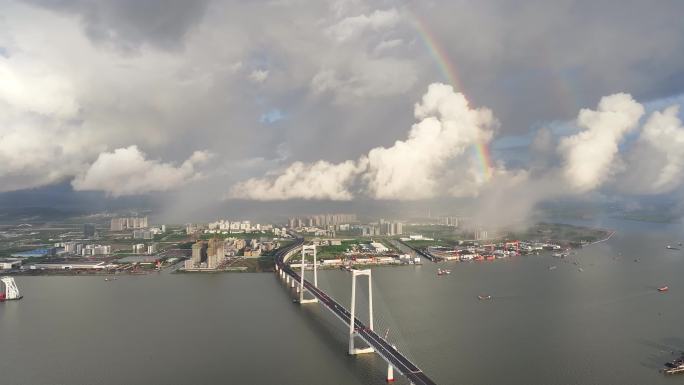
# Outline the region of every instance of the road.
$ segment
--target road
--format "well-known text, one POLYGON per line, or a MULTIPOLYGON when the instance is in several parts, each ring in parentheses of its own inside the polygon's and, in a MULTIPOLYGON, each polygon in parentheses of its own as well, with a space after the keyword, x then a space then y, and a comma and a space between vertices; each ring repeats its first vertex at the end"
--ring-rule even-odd
MULTIPOLYGON (((414 384, 421 385, 436 384, 420 369, 389 343, 369 328, 356 317, 354 320, 354 327, 360 337, 397 370, 407 377, 408 380, 414 384)), ((313 295, 329 310, 339 318, 348 326, 352 315, 345 307, 330 297, 323 291, 314 286, 308 281, 304 279, 304 287, 313 295)), ((280 251, 276 255, 276 263, 280 269, 295 279, 295 281, 300 282, 300 275, 287 265, 284 260, 285 256, 294 249, 301 247, 303 240, 299 239, 295 243, 280 251)))

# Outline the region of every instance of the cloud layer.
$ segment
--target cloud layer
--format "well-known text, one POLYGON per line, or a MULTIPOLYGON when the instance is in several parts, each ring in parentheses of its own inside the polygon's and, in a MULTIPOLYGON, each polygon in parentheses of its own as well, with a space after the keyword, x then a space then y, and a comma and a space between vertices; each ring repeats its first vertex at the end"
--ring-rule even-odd
POLYGON ((455 92, 452 86, 437 83, 430 85, 420 103, 416 104, 414 115, 419 121, 411 127, 406 140, 397 141, 390 147, 377 147, 357 159, 336 164, 320 161, 309 164, 297 162, 279 172, 274 172, 263 178, 253 178, 238 184, 231 191, 229 196, 235 198, 264 200, 313 199, 349 200, 355 197, 369 197, 375 199, 416 200, 436 197, 445 194, 453 196, 477 196, 479 186, 486 182, 483 172, 474 161, 472 154, 466 152, 478 143, 487 144, 492 137, 492 129, 498 125, 490 110, 484 108, 472 109, 463 94, 455 92))
POLYGON ((73 188, 78 191, 103 191, 114 197, 172 190, 200 178, 201 174, 195 169, 209 160, 210 156, 207 152, 197 151, 179 166, 154 160, 148 160, 145 155, 135 145, 126 148, 122 148, 100 154, 96 161, 82 174, 72 181, 73 188))
MULTIPOLYGON (((392 200, 474 196, 493 205, 511 195, 545 198, 561 193, 580 195, 600 190, 630 194, 679 193, 682 176, 681 122, 674 106, 636 117, 640 104, 684 94, 684 24, 680 21, 684 3, 676 1, 632 2, 606 0, 589 7, 578 7, 575 0, 535 1, 513 6, 502 0, 472 3, 447 1, 389 3, 383 0, 325 0, 302 5, 302 1, 160 1, 9 0, 4 2, 0 19, 0 191, 36 188, 75 179, 85 184, 87 174, 100 157, 134 145, 151 156, 140 155, 136 165, 167 165, 176 181, 191 179, 200 166, 183 167, 190 153, 205 149, 216 156, 200 167, 204 178, 202 198, 215 200, 232 190, 234 196, 258 199, 352 200, 356 198, 392 200), (519 158, 534 157, 534 162, 499 157, 488 179, 473 154, 474 142, 488 143, 496 149, 498 141, 544 126, 549 129, 539 134, 535 149, 520 148, 519 158), (429 88, 430 101, 421 98, 430 83, 455 81, 456 92, 429 88), (608 95, 618 90, 629 92, 635 97, 608 95), (555 131, 553 122, 562 122, 567 131, 555 131), (276 148, 286 149, 287 156, 276 155, 276 148)), ((198 202, 192 183, 173 183, 167 189, 178 188, 187 207, 198 202)), ((92 176, 88 181, 113 195, 114 187, 92 176)), ((149 186, 133 186, 118 193, 150 190, 149 186)))

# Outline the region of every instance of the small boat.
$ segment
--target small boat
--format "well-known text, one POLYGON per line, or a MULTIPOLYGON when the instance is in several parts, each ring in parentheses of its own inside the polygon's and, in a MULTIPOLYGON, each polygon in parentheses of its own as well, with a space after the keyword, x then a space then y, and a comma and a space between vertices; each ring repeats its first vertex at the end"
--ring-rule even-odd
POLYGON ((663 286, 656 289, 660 292, 665 292, 669 290, 669 287, 667 286, 663 286))
POLYGON ((478 299, 481 300, 490 300, 492 298, 491 295, 478 295, 478 299))
POLYGON ((665 367, 662 371, 666 374, 674 374, 684 372, 684 357, 672 361, 670 362, 665 363, 665 367))
POLYGON ((440 268, 438 268, 437 273, 438 276, 441 276, 445 274, 445 272, 440 268))
POLYGON ((667 245, 666 248, 670 250, 680 250, 680 248, 669 245, 667 245))
POLYGON ((549 269, 550 270, 554 270, 558 267, 554 265, 553 266, 549 266, 548 270, 549 269))
POLYGON ((580 272, 583 272, 584 270, 584 269, 580 267, 579 269, 578 267, 578 271, 580 272))

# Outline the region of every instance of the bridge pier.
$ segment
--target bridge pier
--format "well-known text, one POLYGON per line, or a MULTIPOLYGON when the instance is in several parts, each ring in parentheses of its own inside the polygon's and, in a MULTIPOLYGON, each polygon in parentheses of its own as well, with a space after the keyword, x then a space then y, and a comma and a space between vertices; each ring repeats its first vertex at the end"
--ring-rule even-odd
POLYGON ((307 254, 307 251, 312 251, 313 261, 314 287, 317 287, 317 266, 316 249, 316 245, 303 245, 301 252, 301 263, 300 284, 297 291, 300 295, 299 302, 300 304, 311 303, 317 303, 318 299, 314 296, 310 299, 305 299, 304 296, 305 292, 309 292, 309 290, 305 289, 304 283, 305 279, 305 258, 307 254))
POLYGON ((369 297, 368 301, 369 305, 369 329, 373 331, 373 316, 372 293, 371 271, 369 268, 365 270, 352 270, 352 287, 351 310, 351 314, 349 326, 349 354, 352 355, 375 352, 372 347, 362 348, 355 348, 355 337, 360 335, 355 327, 356 291, 356 280, 357 276, 368 276, 368 291, 369 297))

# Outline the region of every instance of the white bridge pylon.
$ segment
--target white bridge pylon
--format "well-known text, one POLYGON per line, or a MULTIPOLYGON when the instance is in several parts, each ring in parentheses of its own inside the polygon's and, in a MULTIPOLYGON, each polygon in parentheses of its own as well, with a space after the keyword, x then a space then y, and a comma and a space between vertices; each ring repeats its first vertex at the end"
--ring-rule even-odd
POLYGON ((357 276, 368 276, 368 288, 369 320, 369 329, 373 331, 373 313, 372 290, 371 269, 367 269, 365 270, 352 270, 352 284, 351 307, 351 314, 349 326, 349 354, 351 355, 367 353, 371 353, 375 351, 372 347, 362 348, 355 348, 355 337, 358 336, 358 332, 355 327, 356 292, 356 282, 357 276))
POLYGON ((305 279, 305 259, 307 255, 307 252, 312 252, 313 258, 313 271, 314 279, 313 281, 314 287, 318 287, 317 284, 317 264, 316 249, 316 245, 303 245, 301 252, 301 267, 299 291, 300 296, 299 301, 300 304, 311 303, 317 303, 318 299, 314 295, 310 293, 313 298, 305 299, 303 294, 309 290, 305 289, 304 283, 305 279))

